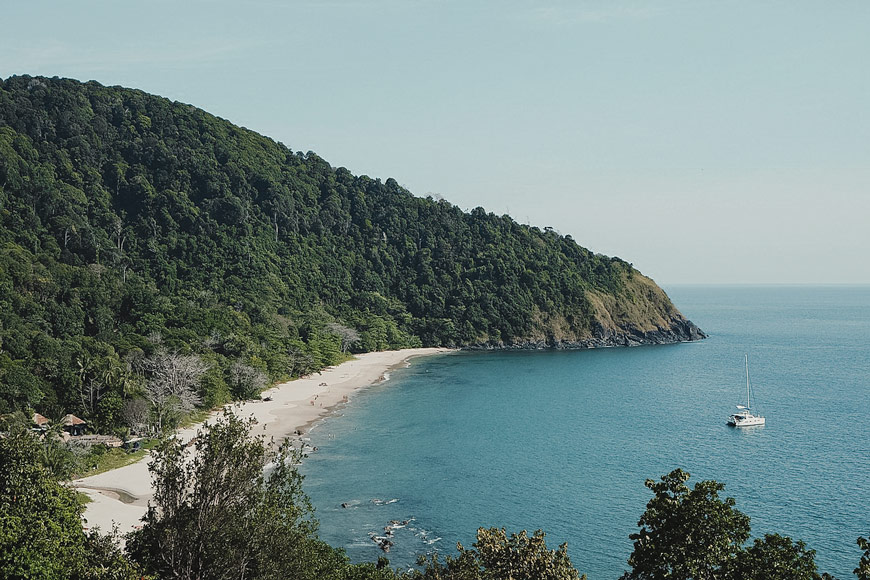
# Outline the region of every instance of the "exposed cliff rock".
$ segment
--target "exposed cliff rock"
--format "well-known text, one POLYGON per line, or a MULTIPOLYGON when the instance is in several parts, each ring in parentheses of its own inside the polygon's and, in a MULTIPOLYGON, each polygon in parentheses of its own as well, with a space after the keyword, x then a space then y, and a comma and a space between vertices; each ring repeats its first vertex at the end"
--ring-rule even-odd
POLYGON ((708 337, 703 331, 688 319, 679 316, 674 318, 667 327, 644 331, 632 326, 613 330, 601 327, 597 328, 591 337, 573 340, 550 338, 530 340, 520 340, 508 342, 490 342, 473 344, 465 347, 470 350, 530 350, 553 349, 580 349, 670 344, 700 340, 708 337))
POLYGON ((563 318, 556 318, 538 313, 535 335, 500 341, 483 341, 467 346, 471 349, 575 349, 662 344, 694 341, 706 338, 706 334, 696 325, 681 314, 674 306, 664 291, 650 279, 634 270, 629 270, 624 277, 619 291, 609 294, 594 290, 587 291, 590 320, 588 326, 577 331, 563 318))

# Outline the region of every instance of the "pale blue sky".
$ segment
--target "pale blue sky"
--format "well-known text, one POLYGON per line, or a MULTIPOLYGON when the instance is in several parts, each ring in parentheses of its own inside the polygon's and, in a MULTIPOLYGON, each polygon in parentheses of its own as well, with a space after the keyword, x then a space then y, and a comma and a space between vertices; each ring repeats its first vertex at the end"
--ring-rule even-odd
POLYGON ((335 166, 375 177, 393 177, 417 195, 439 195, 467 210, 477 206, 543 227, 551 226, 595 251, 624 258, 661 283, 870 283, 870 2, 650 1, 645 2, 386 0, 262 1, 1 0, 0 78, 15 74, 54 75, 138 88, 191 104, 279 140, 295 150, 315 151, 335 166))

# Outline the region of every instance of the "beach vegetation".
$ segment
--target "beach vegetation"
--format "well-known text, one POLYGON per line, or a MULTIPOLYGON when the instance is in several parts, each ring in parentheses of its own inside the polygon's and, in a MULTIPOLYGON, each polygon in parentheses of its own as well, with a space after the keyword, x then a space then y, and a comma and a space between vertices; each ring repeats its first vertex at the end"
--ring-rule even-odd
POLYGON ((192 412, 201 401, 201 396, 198 390, 199 381, 209 368, 198 356, 191 354, 184 355, 159 349, 156 353, 141 360, 141 370, 145 378, 142 390, 145 399, 150 402, 157 432, 174 427, 184 412, 192 412))
POLYGON ((359 343, 361 338, 358 332, 354 329, 335 322, 333 322, 326 325, 327 330, 340 338, 340 348, 342 353, 346 353, 349 348, 359 343))
POLYGON ((267 375, 262 368, 263 365, 258 365, 260 368, 254 366, 241 360, 236 360, 231 364, 228 375, 230 391, 236 399, 251 399, 258 395, 263 388, 267 385, 268 379, 267 375))
MULTIPOLYGON (((133 451, 117 448, 108 449, 103 445, 97 444, 88 449, 78 453, 73 452, 75 459, 75 465, 71 478, 91 476, 137 462, 144 458, 147 450, 143 448, 133 451)), ((71 449, 81 449, 77 446, 71 449)))

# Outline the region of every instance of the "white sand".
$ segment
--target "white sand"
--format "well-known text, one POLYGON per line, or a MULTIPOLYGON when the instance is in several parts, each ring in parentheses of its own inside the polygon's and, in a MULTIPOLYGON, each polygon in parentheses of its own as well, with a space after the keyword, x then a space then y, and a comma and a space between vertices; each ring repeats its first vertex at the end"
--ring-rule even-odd
MULTIPOLYGON (((280 384, 263 392, 262 397, 271 397, 271 401, 251 401, 233 404, 231 408, 240 417, 253 416, 257 423, 253 432, 280 440, 298 430, 306 431, 311 424, 326 415, 332 408, 341 403, 355 391, 381 381, 389 370, 404 363, 412 357, 452 352, 445 348, 419 348, 361 354, 355 359, 304 378, 280 384)), ((99 527, 104 533, 116 526, 122 535, 139 526, 153 492, 146 454, 145 459, 124 467, 73 481, 72 485, 92 498, 84 514, 87 528, 99 527)), ((184 442, 192 440, 201 424, 177 432, 184 442)))

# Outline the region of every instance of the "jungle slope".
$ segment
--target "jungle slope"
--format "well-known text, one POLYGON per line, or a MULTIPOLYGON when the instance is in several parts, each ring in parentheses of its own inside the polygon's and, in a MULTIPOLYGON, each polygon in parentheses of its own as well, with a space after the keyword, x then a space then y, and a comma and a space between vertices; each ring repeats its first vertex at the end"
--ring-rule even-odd
POLYGON ((341 361, 343 344, 338 324, 358 332, 357 352, 421 346, 505 348, 579 347, 673 342, 700 339, 704 334, 681 315, 661 289, 625 261, 596 254, 548 228, 541 230, 477 208, 467 213, 446 201, 415 197, 391 178, 383 181, 332 167, 313 152, 304 154, 196 108, 135 90, 65 79, 20 76, 0 82, 0 412, 27 407, 76 411, 113 426, 131 389, 126 362, 160 348, 197 353, 211 365, 201 388, 206 406, 244 393, 233 392, 232 367, 236 360, 260 369, 275 381, 341 361), (98 405, 83 396, 96 381, 102 388, 98 405))

